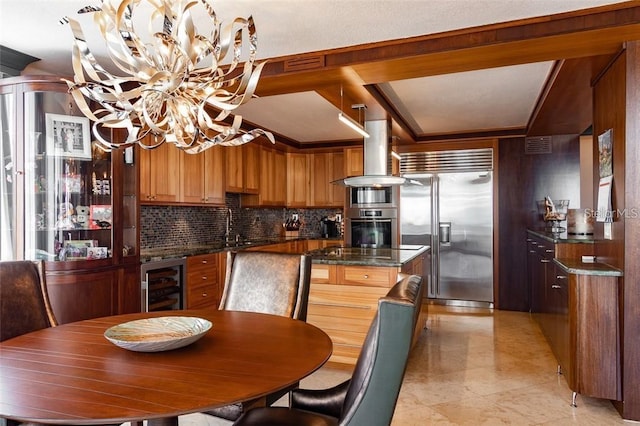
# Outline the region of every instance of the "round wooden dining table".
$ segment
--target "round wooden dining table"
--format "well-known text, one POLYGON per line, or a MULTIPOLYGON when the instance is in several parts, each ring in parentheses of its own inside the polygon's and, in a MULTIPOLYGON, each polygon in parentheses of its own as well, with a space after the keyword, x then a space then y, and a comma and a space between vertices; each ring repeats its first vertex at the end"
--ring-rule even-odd
POLYGON ((290 387, 322 366, 332 353, 332 341, 322 330, 305 322, 278 316, 246 312, 215 310, 176 310, 159 312, 132 314, 86 320, 32 332, 0 343, 0 417, 27 422, 54 424, 114 424, 164 418, 205 411, 232 403, 247 401, 290 387), (199 317, 211 321, 214 325, 202 338, 183 348, 160 352, 136 352, 121 348, 108 341, 103 334, 110 327, 136 319, 174 315, 199 317))

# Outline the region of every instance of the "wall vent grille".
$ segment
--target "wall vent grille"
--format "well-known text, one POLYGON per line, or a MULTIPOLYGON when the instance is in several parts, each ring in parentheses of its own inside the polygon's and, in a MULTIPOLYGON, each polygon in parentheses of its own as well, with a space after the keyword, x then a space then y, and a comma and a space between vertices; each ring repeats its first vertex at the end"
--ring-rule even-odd
POLYGON ((284 61, 284 72, 292 72, 308 70, 319 69, 323 68, 325 65, 325 55, 320 55, 318 56, 308 57, 294 58, 284 61))
POLYGON ((525 138, 525 154, 529 155, 546 154, 552 154, 552 136, 541 136, 539 137, 529 137, 525 138))
POLYGON ((401 153, 400 170, 401 174, 449 172, 478 171, 493 170, 493 149, 489 148, 477 149, 446 151, 418 152, 401 153))

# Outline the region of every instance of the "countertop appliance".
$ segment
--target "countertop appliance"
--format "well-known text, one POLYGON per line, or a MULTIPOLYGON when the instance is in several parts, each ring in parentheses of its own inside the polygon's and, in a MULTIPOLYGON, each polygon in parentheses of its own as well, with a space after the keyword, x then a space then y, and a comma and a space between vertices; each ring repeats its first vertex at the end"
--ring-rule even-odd
POLYGON ((340 232, 341 224, 339 221, 330 219, 327 217, 323 217, 321 220, 321 234, 322 238, 334 238, 340 236, 340 232))
POLYGON ((477 171, 444 171, 411 175, 411 179, 418 179, 423 185, 405 186, 400 187, 400 216, 401 244, 431 245, 432 265, 428 288, 428 297, 432 299, 440 299, 448 303, 473 305, 478 302, 482 305, 493 303, 493 193, 492 172, 479 166, 477 171))

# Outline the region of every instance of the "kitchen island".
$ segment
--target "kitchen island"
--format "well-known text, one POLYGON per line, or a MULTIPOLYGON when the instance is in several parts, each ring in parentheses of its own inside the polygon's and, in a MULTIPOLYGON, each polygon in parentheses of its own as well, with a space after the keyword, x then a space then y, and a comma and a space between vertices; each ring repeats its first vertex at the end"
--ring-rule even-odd
MULTIPOLYGON (((430 246, 400 246, 396 248, 360 248, 339 246, 315 250, 307 252, 313 259, 307 322, 317 326, 327 333, 332 340, 334 347, 329 363, 351 366, 355 364, 370 325, 377 310, 378 299, 386 295, 388 291, 399 279, 399 273, 427 276, 430 263, 430 246)), ((427 314, 427 304, 422 309, 414 337, 415 341, 421 329, 427 314)))

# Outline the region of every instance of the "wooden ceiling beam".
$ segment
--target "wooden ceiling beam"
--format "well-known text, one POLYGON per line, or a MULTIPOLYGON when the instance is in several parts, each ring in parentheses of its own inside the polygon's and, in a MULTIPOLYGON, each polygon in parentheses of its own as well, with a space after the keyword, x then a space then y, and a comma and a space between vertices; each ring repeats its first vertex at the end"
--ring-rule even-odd
MULTIPOLYGON (((392 118, 395 129, 402 134, 401 139, 418 142, 431 140, 431 135, 415 135, 403 120, 398 121, 399 114, 379 94, 365 87, 386 82, 529 63, 562 60, 572 65, 565 70, 576 69, 580 58, 605 58, 619 52, 627 40, 640 40, 640 1, 623 3, 561 14, 458 30, 443 33, 269 59, 263 71, 256 92, 260 96, 315 91, 352 118, 358 119, 358 112, 351 109, 351 104, 367 104, 367 119, 392 118), (340 98, 341 86, 344 94, 340 98)), ((541 128, 539 124, 551 115, 540 109, 528 124, 534 132, 541 128)), ((549 99, 562 100, 561 91, 548 89, 549 99)), ((520 135, 523 129, 507 129, 505 134, 520 135)), ((600 65, 601 60, 586 63, 591 67, 600 65)), ((561 80, 569 84, 565 72, 561 80)), ((433 135, 448 138, 455 135, 433 135)), ((489 137, 498 133, 488 132, 489 137)))
POLYGON ((257 92, 261 96, 314 90, 351 81, 366 85, 390 81, 534 62, 610 54, 615 53, 625 41, 640 39, 640 5, 636 1, 576 12, 478 27, 430 35, 269 59, 262 73, 257 92), (305 66, 294 66, 301 63, 305 66))

